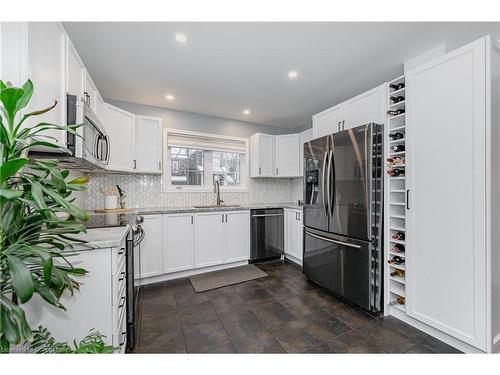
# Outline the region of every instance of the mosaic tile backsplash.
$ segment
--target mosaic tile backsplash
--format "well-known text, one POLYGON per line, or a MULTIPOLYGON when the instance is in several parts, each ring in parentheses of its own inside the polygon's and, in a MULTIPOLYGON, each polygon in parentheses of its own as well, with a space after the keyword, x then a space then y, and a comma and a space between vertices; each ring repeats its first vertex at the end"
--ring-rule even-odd
MULTIPOLYGON (((104 204, 104 198, 99 188, 111 187, 118 184, 124 191, 126 195, 126 205, 131 208, 146 207, 177 207, 215 204, 216 195, 212 192, 174 192, 166 193, 162 192, 162 177, 157 175, 127 175, 111 174, 107 175, 95 174, 89 174, 90 180, 87 185, 88 189, 83 200, 88 210, 102 208, 104 204)), ((288 179, 256 179, 250 178, 248 182, 248 192, 220 192, 225 204, 242 204, 295 202, 302 197, 302 178, 288 179)))

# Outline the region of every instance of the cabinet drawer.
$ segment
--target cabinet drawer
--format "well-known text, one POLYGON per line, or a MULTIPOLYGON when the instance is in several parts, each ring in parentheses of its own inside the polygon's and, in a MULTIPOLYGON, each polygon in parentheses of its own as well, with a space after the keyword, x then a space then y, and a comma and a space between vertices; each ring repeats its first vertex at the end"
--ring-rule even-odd
POLYGON ((121 243, 120 247, 114 248, 112 251, 112 274, 114 275, 123 267, 125 263, 126 253, 126 240, 125 240, 121 243))
POLYGON ((124 309, 119 317, 117 329, 113 335, 113 339, 112 340, 114 348, 118 348, 117 351, 121 353, 125 353, 126 341, 127 332, 126 321, 126 314, 124 309))
POLYGON ((125 263, 124 261, 121 267, 113 277, 113 305, 117 305, 117 303, 120 297, 124 294, 124 290, 126 286, 126 270, 125 263))
POLYGON ((113 306, 113 315, 115 323, 114 327, 115 331, 119 327, 118 325, 120 321, 119 317, 126 312, 126 290, 125 283, 124 283, 122 288, 120 291, 116 300, 116 302, 113 306))

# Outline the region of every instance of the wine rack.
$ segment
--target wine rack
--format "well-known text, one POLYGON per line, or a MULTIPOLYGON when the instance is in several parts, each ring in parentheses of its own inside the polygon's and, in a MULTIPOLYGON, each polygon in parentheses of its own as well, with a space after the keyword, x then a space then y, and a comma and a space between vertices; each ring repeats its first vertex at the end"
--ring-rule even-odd
POLYGON ((405 215, 406 203, 406 179, 405 175, 406 167, 405 150, 406 142, 405 136, 406 122, 406 113, 405 77, 401 76, 388 83, 388 102, 387 117, 385 170, 386 174, 386 200, 385 235, 386 261, 385 268, 387 277, 385 290, 386 314, 390 314, 392 309, 405 310, 405 305, 398 302, 398 300, 405 302, 406 296, 405 288, 406 284, 406 270, 405 263, 398 264, 397 262, 388 263, 396 257, 405 260, 406 250, 405 244, 406 232, 406 219, 405 215), (397 234, 404 237, 402 239, 392 238, 397 234))

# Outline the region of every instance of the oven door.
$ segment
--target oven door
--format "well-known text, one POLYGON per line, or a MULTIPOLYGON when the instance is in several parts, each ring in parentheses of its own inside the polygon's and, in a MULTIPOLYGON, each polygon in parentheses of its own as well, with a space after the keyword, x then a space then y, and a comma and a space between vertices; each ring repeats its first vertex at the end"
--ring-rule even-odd
POLYGON ((309 278, 321 286, 355 304, 367 310, 372 310, 373 295, 371 285, 371 243, 344 237, 306 228, 304 236, 304 248, 303 271, 309 278))

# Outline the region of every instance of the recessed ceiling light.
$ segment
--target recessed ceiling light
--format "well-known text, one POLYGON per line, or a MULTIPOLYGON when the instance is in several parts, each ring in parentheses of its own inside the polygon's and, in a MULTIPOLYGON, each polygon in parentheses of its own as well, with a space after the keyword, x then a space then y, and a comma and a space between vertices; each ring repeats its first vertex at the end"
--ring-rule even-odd
POLYGON ((288 78, 290 79, 294 79, 298 77, 298 72, 294 70, 290 71, 288 73, 288 78))
POLYGON ((243 111, 244 116, 245 115, 249 115, 250 114, 250 110, 246 109, 244 110, 243 111))
POLYGON ((170 93, 169 95, 168 93, 165 97, 167 100, 172 101, 176 98, 172 95, 170 93))
POLYGON ((187 39, 187 37, 184 33, 178 32, 175 34, 175 38, 178 43, 186 43, 187 39))

